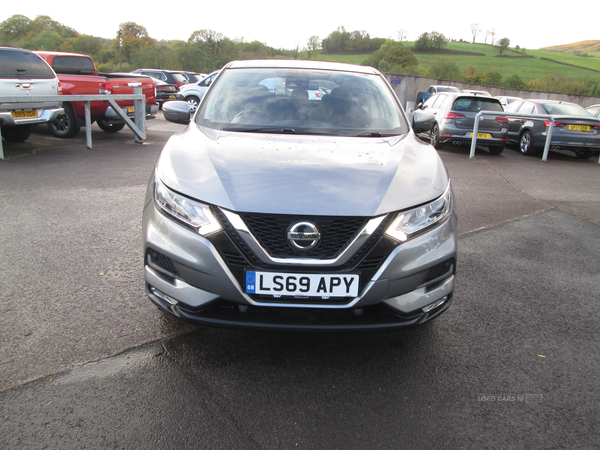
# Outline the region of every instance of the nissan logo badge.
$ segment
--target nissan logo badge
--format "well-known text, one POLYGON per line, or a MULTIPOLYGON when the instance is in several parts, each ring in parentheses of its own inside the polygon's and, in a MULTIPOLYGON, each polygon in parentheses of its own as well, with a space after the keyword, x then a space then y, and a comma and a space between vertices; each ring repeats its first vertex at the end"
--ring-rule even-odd
POLYGON ((288 243, 293 249, 304 251, 308 251, 316 247, 319 243, 321 239, 321 234, 316 225, 310 222, 296 222, 289 227, 286 235, 288 243))

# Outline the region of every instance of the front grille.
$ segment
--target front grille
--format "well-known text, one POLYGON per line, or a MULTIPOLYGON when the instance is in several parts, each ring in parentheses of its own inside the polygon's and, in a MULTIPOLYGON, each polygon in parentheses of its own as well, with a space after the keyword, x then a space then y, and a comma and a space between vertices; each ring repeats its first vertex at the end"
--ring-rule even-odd
POLYGON ((272 257, 279 258, 307 257, 315 259, 332 259, 339 255, 357 233, 365 224, 367 219, 363 217, 313 216, 277 215, 265 214, 245 213, 240 215, 254 236, 272 257), (287 243, 286 232, 294 222, 309 221, 317 225, 321 233, 321 243, 310 251, 301 251, 293 248, 287 243))

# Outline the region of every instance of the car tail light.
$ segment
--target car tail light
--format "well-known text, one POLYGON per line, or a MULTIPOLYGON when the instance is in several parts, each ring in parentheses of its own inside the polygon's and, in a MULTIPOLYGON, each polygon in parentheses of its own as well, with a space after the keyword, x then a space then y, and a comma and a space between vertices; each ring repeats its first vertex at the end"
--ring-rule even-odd
POLYGON ((600 130, 600 124, 596 125, 592 125, 592 129, 593 128, 597 130, 600 130))
POLYGON ((504 124, 508 124, 508 118, 503 116, 504 117, 497 117, 496 116, 495 121, 500 122, 504 124))
POLYGON ((183 84, 184 83, 176 83, 173 85, 177 88, 181 87, 183 84))
POLYGON ((463 114, 459 113, 449 112, 445 117, 445 119, 464 119, 467 117, 463 114))
POLYGON ((108 83, 100 83, 99 88, 99 94, 103 94, 107 95, 108 94, 112 94, 113 88, 112 84, 108 83))
MULTIPOLYGON (((567 125, 567 123, 554 121, 554 127, 563 127, 567 125)), ((549 119, 544 122, 545 127, 549 127, 550 123, 549 119)))
POLYGON ((61 82, 59 82, 58 85, 58 94, 61 95, 63 94, 63 88, 61 82))

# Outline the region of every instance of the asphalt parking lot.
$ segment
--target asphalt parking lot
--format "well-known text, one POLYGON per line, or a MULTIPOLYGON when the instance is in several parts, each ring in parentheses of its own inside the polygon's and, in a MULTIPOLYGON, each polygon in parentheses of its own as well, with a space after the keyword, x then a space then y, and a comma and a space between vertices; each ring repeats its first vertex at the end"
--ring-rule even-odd
POLYGON ((420 328, 396 333, 281 333, 200 328, 181 324, 161 314, 144 295, 141 241, 141 215, 146 184, 161 147, 180 126, 158 119, 148 121, 148 139, 140 146, 127 129, 110 136, 94 126, 92 151, 85 148, 85 132, 71 140, 56 140, 41 126, 25 144, 4 143, 5 161, 0 161, 0 443, 1 449, 90 448, 164 449, 169 448, 277 449, 516 448, 600 448, 600 294, 600 168, 597 157, 582 161, 567 153, 550 152, 547 163, 509 149, 497 157, 479 148, 475 159, 468 159, 468 148, 449 147, 439 151, 452 178, 456 196, 460 235, 457 283, 453 305, 442 317, 420 328))

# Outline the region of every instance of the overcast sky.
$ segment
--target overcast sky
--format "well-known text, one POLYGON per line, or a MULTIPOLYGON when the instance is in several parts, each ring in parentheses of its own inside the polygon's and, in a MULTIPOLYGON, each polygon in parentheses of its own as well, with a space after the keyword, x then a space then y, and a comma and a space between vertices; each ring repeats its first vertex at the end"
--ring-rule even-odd
POLYGON ((347 31, 365 31, 374 37, 398 39, 398 30, 406 30, 407 40, 416 40, 422 32, 437 31, 451 39, 472 41, 471 24, 477 23, 482 30, 475 42, 483 42, 487 30, 495 29, 497 39, 508 37, 512 46, 534 49, 586 40, 600 40, 599 22, 600 2, 596 0, 581 0, 572 5, 507 0, 486 2, 469 0, 457 2, 437 0, 408 2, 375 0, 362 2, 331 0, 308 2, 256 2, 237 0, 178 2, 162 1, 59 3, 42 0, 29 0, 24 3, 6 0, 0 9, 0 23, 15 14, 27 16, 32 20, 39 15, 45 15, 83 34, 106 38, 114 38, 121 22, 134 22, 146 28, 150 37, 159 40, 187 40, 194 31, 204 29, 214 30, 231 39, 243 39, 248 42, 259 41, 271 47, 288 49, 305 47, 309 37, 315 35, 322 39, 340 26, 344 26, 347 31))

